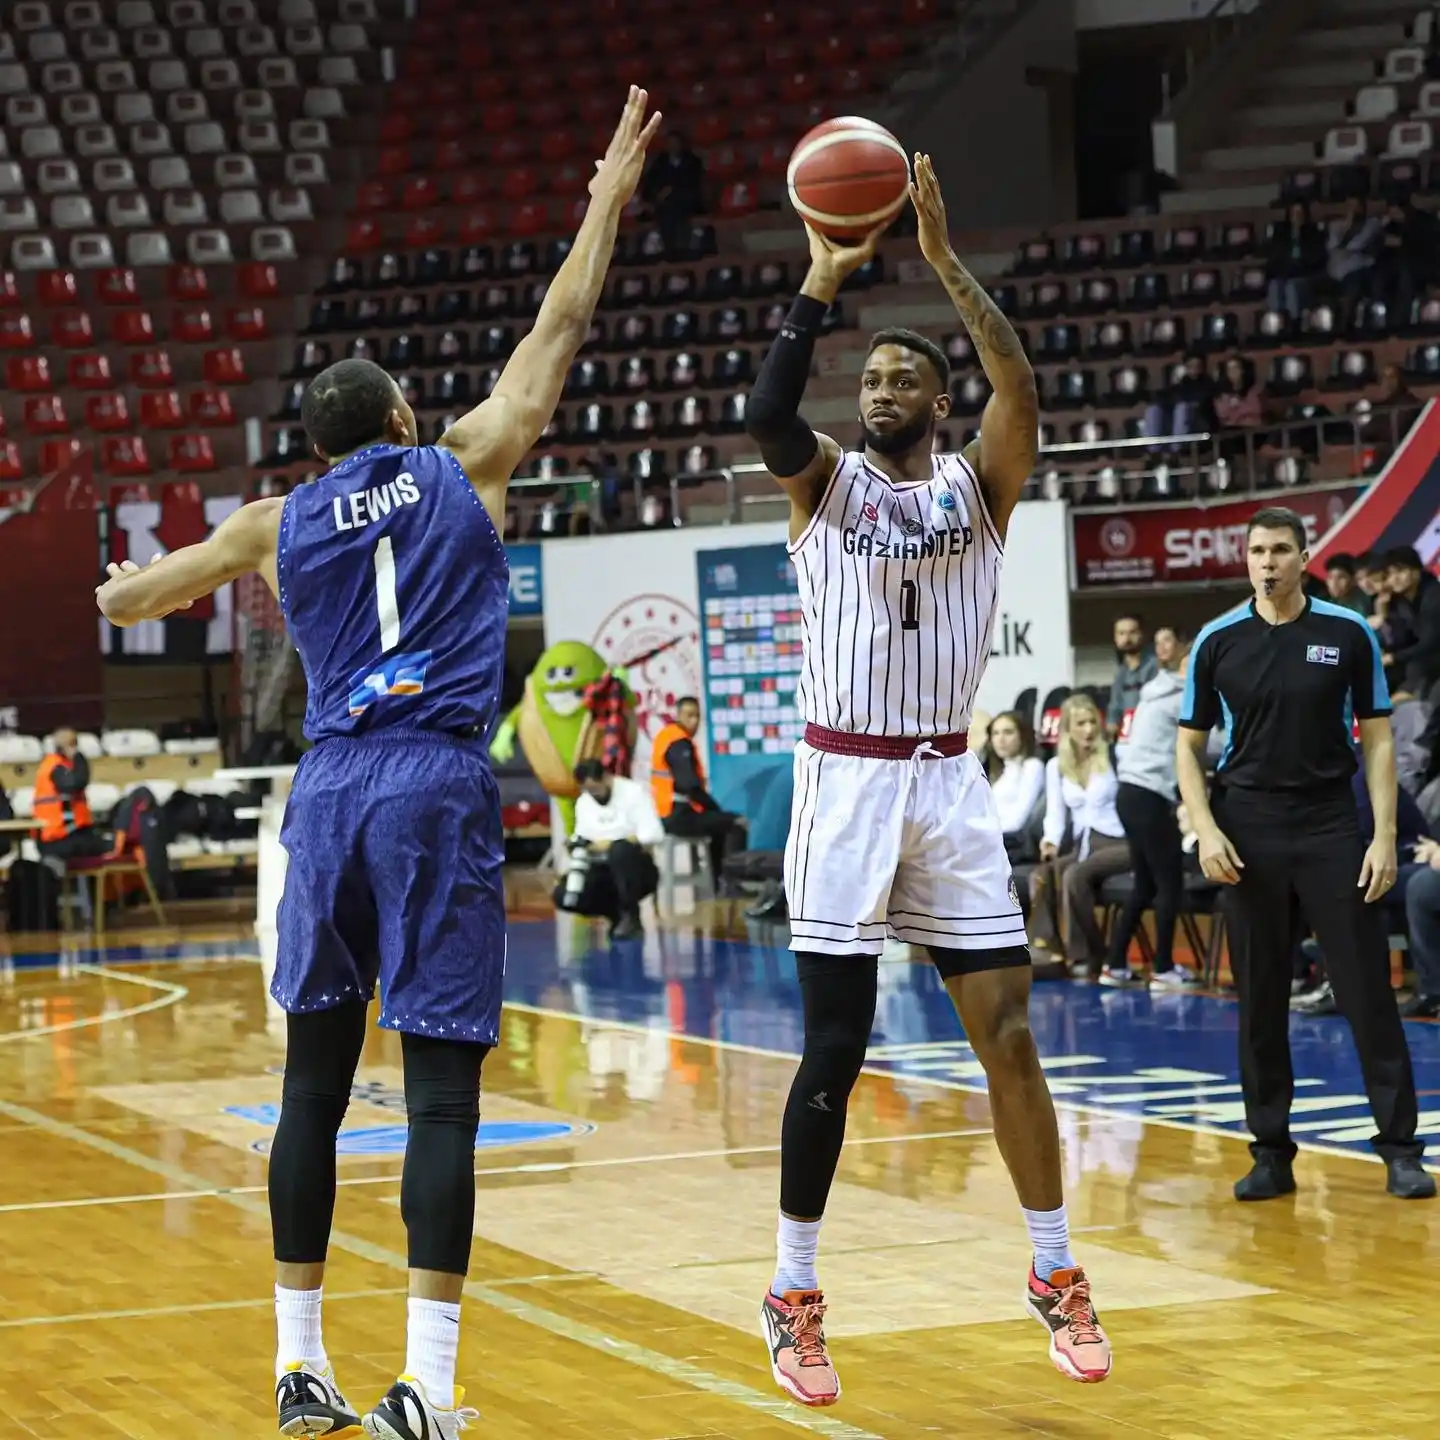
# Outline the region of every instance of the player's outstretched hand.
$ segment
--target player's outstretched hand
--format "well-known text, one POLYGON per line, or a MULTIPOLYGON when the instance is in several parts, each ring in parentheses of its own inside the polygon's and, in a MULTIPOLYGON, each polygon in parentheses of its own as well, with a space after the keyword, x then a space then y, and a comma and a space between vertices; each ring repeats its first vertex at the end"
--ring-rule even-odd
POLYGON ((918 218, 918 238, 924 258, 933 266, 937 266, 947 259, 951 252, 944 200, 929 156, 918 153, 914 157, 913 178, 910 188, 910 196, 918 218))
POLYGON ((641 177, 647 148, 657 131, 662 118, 658 110, 646 122, 645 115, 648 99, 648 91, 631 85, 622 116, 603 158, 596 162, 596 173, 589 183, 589 193, 597 199, 610 200, 622 206, 633 197, 641 177))
POLYGON ((806 228, 810 249, 812 271, 816 272, 837 285, 873 257, 878 240, 888 227, 888 221, 854 243, 830 239, 806 223, 806 228))
MULTIPOLYGON (((106 567, 108 580, 95 588, 97 599, 105 588, 106 584, 140 572, 142 568, 134 561, 127 560, 118 563, 110 562, 106 567)), ((176 610, 190 609, 194 601, 187 601, 175 607, 176 610)), ((155 564, 163 557, 158 553, 152 557, 151 564, 155 564)))

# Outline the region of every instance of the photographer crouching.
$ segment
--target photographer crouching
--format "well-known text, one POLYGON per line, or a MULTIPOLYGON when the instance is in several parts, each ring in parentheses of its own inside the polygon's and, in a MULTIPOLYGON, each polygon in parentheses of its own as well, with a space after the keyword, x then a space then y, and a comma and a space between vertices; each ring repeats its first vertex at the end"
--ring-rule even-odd
POLYGON ((639 905, 659 887, 658 869, 649 848, 662 842, 664 831, 647 790, 631 779, 609 775, 598 760, 585 760, 573 771, 582 791, 576 802, 569 864, 556 887, 553 898, 557 908, 580 915, 606 918, 611 924, 611 939, 633 939, 643 934, 639 905))

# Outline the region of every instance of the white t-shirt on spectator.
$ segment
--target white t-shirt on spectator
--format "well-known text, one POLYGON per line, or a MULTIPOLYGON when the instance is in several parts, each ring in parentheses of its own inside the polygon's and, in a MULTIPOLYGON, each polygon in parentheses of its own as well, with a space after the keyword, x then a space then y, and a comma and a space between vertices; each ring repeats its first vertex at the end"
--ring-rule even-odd
POLYGON ((1003 770, 991 783, 1003 834, 1009 834, 1022 830, 1045 786, 1044 764, 1036 757, 1018 757, 1005 760, 1003 770))
POLYGON ((589 841, 610 843, 631 838, 646 846, 659 844, 663 840, 664 832, 648 790, 634 780, 615 776, 611 781, 611 795, 608 804, 603 804, 585 792, 577 798, 575 810, 575 837, 589 841))
POLYGON ((1089 854, 1091 833, 1122 839, 1125 833, 1115 806, 1117 782, 1113 769, 1091 774, 1085 787, 1061 775, 1058 759, 1052 758, 1046 764, 1046 809, 1042 839, 1058 847, 1062 842, 1069 819, 1079 860, 1085 859, 1089 854))

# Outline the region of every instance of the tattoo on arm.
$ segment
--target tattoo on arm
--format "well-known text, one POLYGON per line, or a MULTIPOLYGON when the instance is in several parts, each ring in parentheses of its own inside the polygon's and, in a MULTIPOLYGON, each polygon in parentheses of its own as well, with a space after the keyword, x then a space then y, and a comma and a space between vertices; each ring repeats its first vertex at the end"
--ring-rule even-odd
POLYGON ((939 277, 953 302, 974 344, 982 366, 992 386, 997 389, 1024 376, 1033 383, 1033 372, 1013 327, 980 282, 954 257, 939 271, 939 277))

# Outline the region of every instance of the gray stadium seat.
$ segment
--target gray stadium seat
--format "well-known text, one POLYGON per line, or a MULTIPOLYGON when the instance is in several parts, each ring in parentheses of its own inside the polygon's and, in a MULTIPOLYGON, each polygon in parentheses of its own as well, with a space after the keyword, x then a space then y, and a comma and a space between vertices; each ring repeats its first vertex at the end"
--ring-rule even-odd
POLYGON ((278 128, 273 121, 252 121, 241 123, 237 128, 237 141, 241 149, 252 154, 277 153, 282 149, 278 128))
POLYGON ((27 195, 11 195, 0 199, 0 231, 10 232, 33 231, 38 228, 38 211, 34 200, 27 195))
POLYGON ((49 116, 47 104, 43 96, 32 94, 9 97, 5 109, 6 126, 12 132, 36 125, 49 124, 49 116))
POLYGON ((128 60, 119 59, 99 62, 94 72, 95 87, 103 93, 135 92, 137 87, 134 69, 128 60))
POLYGON ((201 0, 170 0, 166 16, 168 24, 175 30, 182 30, 207 25, 208 19, 205 7, 201 0))
POLYGON ((278 18, 281 23, 288 25, 292 24, 315 23, 318 18, 313 0, 280 0, 278 18))
POLYGON ((346 112, 343 98, 339 90, 329 86, 316 86, 306 90, 303 102, 303 113, 306 118, 324 120, 343 118, 346 112))
POLYGON ((49 29, 53 27, 54 23, 49 5, 43 0, 17 0, 10 8, 8 19, 9 27, 18 32, 24 32, 49 29))
POLYGON ((222 192, 219 197, 219 215, 222 222, 228 225, 257 224, 262 222, 265 218, 259 194, 254 190, 230 189, 222 192))
POLYGON ((225 152, 228 146, 224 128, 218 123, 211 120, 187 125, 184 132, 185 151, 192 155, 212 154, 225 152))
POLYGON ((233 263, 234 258, 228 235, 224 230, 213 228, 192 231, 187 238, 187 257, 191 264, 202 265, 226 264, 233 263))
POLYGON ((369 48, 368 35, 363 25, 340 23, 329 26, 329 45, 332 52, 341 54, 362 52, 369 48))
POLYGON ((24 174, 19 164, 13 161, 0 161, 0 197, 22 195, 27 191, 24 174))
POLYGON ((193 180, 189 163, 186 157, 176 155, 152 158, 147 171, 149 188, 158 191, 184 190, 193 187, 193 180))
POLYGON ((0 64, 0 96, 31 94, 31 87, 27 70, 23 65, 11 63, 0 64))
POLYGON ((273 56, 260 61, 257 78, 262 86, 269 91, 298 88, 300 82, 294 60, 288 56, 273 56))
POLYGON ((159 121, 147 121, 130 127, 127 136, 127 149, 133 156, 144 156, 172 153, 174 148, 169 128, 159 121))
POLYGON ((373 0, 338 0, 338 17, 340 21, 362 25, 375 24, 377 16, 373 0))
POLYGON ((233 112, 236 119, 242 121, 258 121, 273 120, 275 116, 275 108, 272 96, 266 90, 252 89, 245 89, 238 92, 234 98, 233 112))
POLYGON ((203 60, 201 67, 201 86, 209 94, 239 88, 242 83, 242 77, 237 64, 233 59, 225 58, 203 60))
POLYGON ((62 32, 54 30, 37 31, 27 37, 26 52, 31 62, 43 63, 68 59, 68 49, 65 36, 62 32))
POLYGON ((109 197, 106 208, 107 223, 111 229, 135 229, 148 227, 154 224, 148 199, 141 191, 117 192, 109 197))
POLYGON ((114 131, 111 126, 104 124, 82 126, 73 133, 74 152, 81 157, 90 158, 114 155, 119 151, 114 131))
POLYGON ((204 60, 224 56, 226 48, 224 37, 220 30, 211 25, 185 31, 185 48, 187 55, 196 60, 204 60))
POLYGON ((252 0, 221 0, 217 17, 220 24, 228 29, 255 23, 256 19, 256 11, 252 0))
POLYGON ((318 76, 321 83, 328 86, 345 87, 360 84, 360 74, 352 56, 324 56, 319 63, 318 76))
POLYGON ((214 167, 214 180, 216 185, 223 189, 234 188, 255 188, 259 182, 253 160, 247 155, 231 154, 221 156, 216 159, 214 167))
POLYGON ((136 188, 136 181, 132 163, 129 158, 118 156, 98 160, 92 171, 92 187, 102 193, 107 193, 132 190, 136 188))
POLYGON ((43 161, 37 168, 36 177, 38 189, 44 194, 60 194, 79 193, 82 188, 79 172, 75 162, 67 157, 43 161))
POLYGON ((41 69, 40 87, 45 93, 57 95, 82 91, 86 88, 79 65, 67 60, 47 63, 41 69))
POLYGON ((131 30, 156 24, 157 18, 153 5, 148 0, 121 0, 116 9, 116 23, 121 29, 131 30))
POLYGON ((285 31, 285 51, 292 56, 308 56, 326 53, 325 37, 319 26, 313 25, 288 26, 285 31))
POLYGON ((71 0, 65 5, 64 16, 64 24, 67 31, 74 32, 84 31, 103 25, 103 16, 99 0, 71 0))
POLYGON ((62 123, 67 127, 73 129, 85 124, 99 123, 103 119, 98 96, 88 93, 73 93, 61 97, 59 116, 62 123))
POLYGON ((171 226, 192 226, 208 224, 210 219, 208 208, 205 198, 197 189, 178 189, 164 192, 163 211, 165 223, 171 226))
POLYGON ((272 189, 268 198, 269 218, 275 222, 285 224, 303 223, 313 219, 313 210, 308 192, 303 188, 272 189))
POLYGON ((62 156, 65 150, 58 129, 53 126, 45 125, 30 127, 20 132, 20 152, 25 159, 40 160, 62 156))
POLYGON ((153 61, 149 64, 147 75, 147 88, 153 92, 164 92, 191 89, 189 74, 184 61, 174 58, 153 61))
POLYGON ((74 236, 70 241, 68 259, 70 267, 77 270, 111 268, 116 262, 111 240, 107 234, 95 233, 74 236))
POLYGON ((157 119, 153 97, 144 91, 133 91, 117 95, 114 104, 115 123, 119 126, 127 127, 157 119))
POLYGON ((92 64, 103 61, 122 59, 122 49, 118 32, 103 26, 98 27, 80 32, 79 43, 80 53, 83 59, 92 64))
POLYGON ((50 228, 57 230, 90 230, 96 222, 93 207, 87 195, 59 195, 50 202, 50 228))
POLYGON ((12 243, 10 253, 10 267, 18 272, 48 270, 59 268, 53 243, 48 236, 36 235, 25 235, 16 238, 12 243))
POLYGON ((174 261, 168 237, 161 231, 139 231, 129 236, 126 243, 126 264, 134 268, 168 266, 174 261))
POLYGON ((256 58, 277 53, 275 33, 266 25, 250 24, 242 27, 236 32, 235 39, 236 49, 241 56, 248 58, 256 58))
POLYGON ((258 262, 281 263, 295 259, 297 254, 293 236, 290 230, 283 226, 260 227, 252 232, 250 239, 251 258, 258 262))
POLYGON ((285 177, 288 184, 299 187, 322 186, 330 183, 324 157, 320 152, 300 152, 288 154, 285 158, 285 177))
POLYGON ((167 96, 165 112, 167 123, 178 125, 187 125, 209 120, 209 111, 208 100, 202 92, 193 90, 181 90, 172 92, 167 96))
POLYGON ((328 127, 323 120, 305 119, 292 120, 289 127, 289 143, 291 148, 298 151, 315 150, 325 150, 331 148, 328 127))
POLYGON ((129 49, 137 60, 152 61, 173 56, 173 40, 169 30, 161 27, 149 26, 134 30, 129 37, 129 49))

